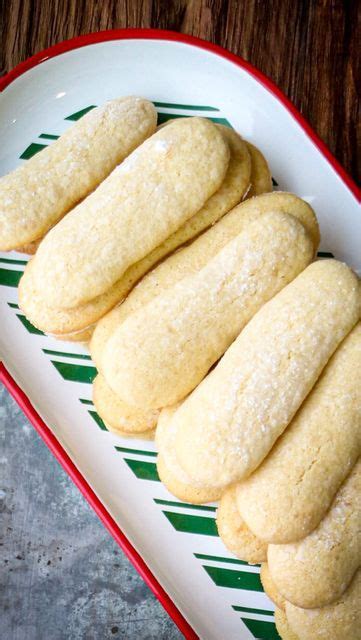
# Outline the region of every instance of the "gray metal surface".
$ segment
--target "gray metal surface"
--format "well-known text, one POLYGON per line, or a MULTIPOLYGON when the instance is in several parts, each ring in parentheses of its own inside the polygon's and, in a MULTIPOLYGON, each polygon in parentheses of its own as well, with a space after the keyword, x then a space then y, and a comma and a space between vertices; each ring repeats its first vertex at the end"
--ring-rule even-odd
POLYGON ((145 584, 49 451, 5 389, 0 385, 0 636, 1 640, 101 640, 105 639, 178 640, 183 637, 145 584))

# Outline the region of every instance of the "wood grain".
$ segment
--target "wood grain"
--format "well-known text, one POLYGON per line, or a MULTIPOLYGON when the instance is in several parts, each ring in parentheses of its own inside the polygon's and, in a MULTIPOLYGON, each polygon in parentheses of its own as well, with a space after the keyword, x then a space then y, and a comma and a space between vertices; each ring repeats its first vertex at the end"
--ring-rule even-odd
POLYGON ((1 44, 0 70, 4 73, 29 56, 57 42, 82 34, 106 29, 130 27, 148 27, 169 29, 198 36, 221 45, 251 62, 272 79, 297 106, 348 172, 357 180, 360 176, 360 167, 357 161, 357 151, 360 146, 361 131, 358 118, 360 103, 357 87, 361 86, 360 61, 360 3, 356 0, 115 0, 0 0, 1 31, 4 35, 1 44))

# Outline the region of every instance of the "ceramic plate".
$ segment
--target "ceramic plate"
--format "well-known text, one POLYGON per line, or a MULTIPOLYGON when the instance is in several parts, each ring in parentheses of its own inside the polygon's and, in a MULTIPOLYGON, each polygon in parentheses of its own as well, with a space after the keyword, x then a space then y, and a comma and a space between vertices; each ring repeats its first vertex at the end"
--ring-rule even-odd
MULTIPOLYGON (((1 377, 41 435, 161 601, 187 638, 271 640, 278 637, 273 620, 273 606, 261 589, 258 566, 250 566, 228 553, 217 536, 214 505, 196 506, 180 502, 167 492, 157 478, 154 443, 119 438, 108 431, 96 413, 91 400, 91 383, 95 369, 84 346, 56 341, 32 327, 17 307, 17 286, 28 256, 12 252, 0 254, 1 377)), ((356 187, 294 108, 274 85, 247 63, 220 48, 197 39, 169 32, 126 30, 100 33, 81 37, 55 46, 20 65, 1 81, 0 108, 0 175, 6 173, 49 144, 91 108, 117 96, 138 94, 155 102, 161 122, 170 117, 200 115, 231 126, 262 149, 270 163, 275 182, 280 188, 292 191, 308 201, 316 209, 322 232, 321 253, 334 255, 360 270, 361 223, 356 196, 356 187)))

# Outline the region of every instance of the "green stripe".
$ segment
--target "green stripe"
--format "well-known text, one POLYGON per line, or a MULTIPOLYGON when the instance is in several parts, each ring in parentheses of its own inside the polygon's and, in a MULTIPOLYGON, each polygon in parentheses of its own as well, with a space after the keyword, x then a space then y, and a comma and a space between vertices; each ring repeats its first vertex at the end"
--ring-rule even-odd
POLYGON ((2 285, 12 287, 17 287, 20 280, 23 274, 23 272, 22 271, 18 271, 0 268, 0 285, 2 285))
POLYGON ((92 383, 97 373, 95 367, 90 366, 78 365, 69 363, 65 363, 56 361, 51 361, 54 366, 65 380, 84 383, 92 383))
POLYGON ((29 159, 45 148, 46 148, 47 145, 45 145, 37 143, 31 143, 20 156, 20 159, 29 159))
POLYGON ((102 419, 100 417, 96 411, 93 411, 89 410, 88 412, 89 414, 100 428, 100 429, 104 431, 108 431, 108 430, 102 419))
POLYGON ((130 448, 125 447, 115 446, 115 449, 120 452, 131 453, 143 455, 147 456, 156 457, 157 453, 155 452, 130 448))
POLYGON ((91 400, 85 399, 81 399, 81 398, 79 399, 82 404, 89 405, 93 405, 93 402, 91 400))
POLYGON ((318 258, 319 257, 328 258, 334 258, 334 254, 333 254, 330 252, 321 252, 323 251, 317 253, 318 258))
POLYGON ((91 356, 89 355, 74 353, 64 352, 53 350, 47 349, 43 349, 43 352, 47 354, 52 355, 66 357, 82 359, 87 360, 91 360, 91 356))
MULTIPOLYGON (((235 559, 203 554, 198 553, 194 553, 195 557, 199 559, 205 560, 218 561, 216 562, 230 563, 232 564, 247 565, 248 567, 248 563, 244 561, 234 558, 235 559)), ((251 565, 254 566, 259 566, 257 567, 261 566, 259 564, 257 565, 251 565)))
POLYGON ((220 110, 214 107, 206 106, 186 105, 173 103, 169 103, 163 102, 153 101, 154 106, 157 107, 161 108, 182 109, 188 110, 205 111, 213 111, 217 112, 220 110))
MULTIPOLYGON (((188 115, 179 114, 159 113, 158 114, 158 123, 157 121, 158 126, 169 120, 175 119, 177 118, 192 117, 188 115)), ((210 117, 206 119, 208 119, 217 124, 222 124, 226 126, 231 127, 231 125, 227 119, 223 118, 210 117)))
POLYGON ((247 619, 242 617, 242 620, 252 634, 259 640, 280 640, 280 637, 273 622, 263 621, 251 619, 247 619))
POLYGON ((259 574, 245 571, 239 571, 226 568, 221 568, 203 565, 203 567, 213 581, 217 586, 237 589, 241 589, 262 592, 263 590, 261 583, 259 574))
POLYGON ((0 262, 12 264, 21 265, 26 265, 28 261, 26 260, 18 260, 6 258, 1 257, 0 260, 0 262))
POLYGON ((15 309, 19 309, 19 308, 18 304, 14 303, 8 303, 8 306, 11 308, 15 309))
POLYGON ((207 506, 187 503, 181 502, 171 501, 159 499, 154 499, 154 502, 158 504, 167 506, 184 507, 191 509, 195 509, 200 510, 216 512, 216 507, 207 506))
POLYGON ((274 612, 270 610, 256 609, 258 608, 251 608, 238 605, 232 605, 232 608, 236 611, 253 613, 256 614, 269 615, 273 616, 274 612))
POLYGON ((65 118, 65 120, 76 121, 78 120, 88 112, 96 107, 96 105, 91 105, 81 110, 76 112, 65 118))
POLYGON ((46 134, 43 133, 39 135, 39 138, 52 140, 56 140, 61 136, 49 134, 46 134))
POLYGON ((138 460, 124 458, 124 460, 128 466, 133 472, 137 478, 145 480, 159 481, 159 477, 157 471, 156 464, 151 462, 147 462, 138 460))
POLYGON ((218 532, 216 526, 215 519, 206 517, 172 512, 164 511, 163 512, 169 521, 177 531, 181 532, 212 536, 218 536, 218 532))
POLYGON ((19 319, 28 332, 35 335, 40 335, 44 336, 45 334, 40 330, 35 327, 30 323, 26 317, 20 314, 16 314, 19 319))

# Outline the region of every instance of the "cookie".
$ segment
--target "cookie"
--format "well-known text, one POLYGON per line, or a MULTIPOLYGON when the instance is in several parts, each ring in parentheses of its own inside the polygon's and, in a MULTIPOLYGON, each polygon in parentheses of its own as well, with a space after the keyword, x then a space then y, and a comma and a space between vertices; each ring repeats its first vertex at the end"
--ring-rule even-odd
POLYGON ((159 452, 157 462, 158 475, 163 483, 170 492, 179 499, 186 502, 196 504, 202 504, 219 500, 221 496, 220 492, 211 488, 206 487, 200 488, 194 486, 189 482, 187 477, 179 467, 174 452, 174 439, 175 435, 173 431, 170 427, 170 420, 178 405, 174 407, 165 409, 160 414, 156 430, 156 443, 159 452))
POLYGON ((236 503, 235 491, 235 487, 230 487, 222 495, 218 508, 216 522, 219 535, 222 541, 227 548, 229 550, 241 560, 251 563, 255 563, 264 562, 267 558, 267 544, 257 538, 253 534, 245 524, 239 514, 236 503))
POLYGON ((194 216, 185 222, 176 232, 172 234, 159 246, 154 249, 150 254, 128 269, 120 280, 110 287, 107 292, 95 298, 87 304, 70 309, 58 309, 50 307, 41 297, 41 292, 37 291, 32 274, 34 269, 29 265, 20 283, 19 294, 29 318, 35 326, 47 332, 59 334, 73 332, 96 321, 123 299, 140 278, 165 256, 184 243, 189 241, 215 222, 240 201, 248 186, 250 175, 250 160, 246 145, 235 132, 225 127, 217 127, 221 133, 230 150, 230 160, 225 177, 219 189, 194 216))
POLYGON ((143 440, 154 440, 155 436, 155 429, 151 429, 144 431, 139 431, 135 433, 134 431, 131 432, 125 431, 120 428, 115 427, 112 425, 103 421, 108 430, 118 436, 123 438, 127 438, 143 440))
POLYGON ((338 600, 348 586, 361 563, 361 458, 338 492, 328 512, 316 529, 301 541, 282 545, 268 545, 268 563, 270 572, 277 588, 286 599, 299 607, 306 608, 322 607, 338 600))
POLYGON ((278 590, 272 578, 269 569, 268 564, 265 560, 261 566, 260 577, 263 588, 266 594, 272 601, 281 611, 285 611, 285 600, 278 590))
POLYGON ((24 245, 16 249, 17 251, 18 252, 30 255, 34 255, 36 253, 37 249, 41 242, 42 238, 35 240, 24 245))
MULTIPOLYGON (((286 616, 289 627, 299 640, 360 640, 361 618, 361 569, 359 569, 355 575, 350 585, 339 599, 334 603, 321 608, 313 609, 303 609, 286 602, 286 616)), ((288 640, 287 635, 285 640, 288 640)))
POLYGON ((156 127, 157 114, 152 103, 142 98, 128 97, 112 100, 88 113, 69 129, 57 140, 10 173, 0 179, 0 250, 4 251, 19 248, 40 238, 75 205, 97 187, 124 158, 153 133, 156 127))
POLYGON ((318 381, 282 437, 277 442, 269 455, 260 467, 247 479, 238 485, 237 501, 240 514, 254 533, 269 543, 282 544, 302 539, 317 527, 327 512, 336 493, 361 454, 361 323, 358 323, 341 344, 323 371, 318 381))
POLYGON ((260 309, 243 330, 216 367, 185 400, 172 418, 177 432, 175 449, 179 463, 194 484, 201 487, 205 485, 221 488, 246 478, 259 466, 290 422, 315 383, 332 354, 359 319, 361 307, 361 290, 358 278, 346 265, 335 260, 324 260, 311 264, 292 282, 260 309))
POLYGON ((175 123, 156 133, 138 147, 101 183, 99 187, 76 207, 47 234, 39 247, 35 257, 35 280, 49 306, 65 310, 83 304, 102 294, 115 284, 131 265, 135 264, 163 242, 198 211, 220 186, 224 178, 229 163, 229 149, 218 129, 207 119, 191 118, 175 123))
POLYGON ((258 148, 249 142, 245 140, 251 159, 251 183, 249 191, 247 193, 247 198, 248 198, 268 192, 272 192, 272 177, 267 162, 265 158, 258 148))
POLYGON ((106 345, 102 360, 103 374, 111 388, 128 404, 149 409, 154 409, 174 404, 186 396, 202 379, 260 307, 309 264, 313 255, 313 245, 303 225, 292 215, 275 212, 269 212, 249 224, 245 230, 230 242, 198 272, 187 277, 162 293, 130 316, 113 332, 106 345))
POLYGON ((125 432, 129 435, 133 434, 134 438, 139 433, 155 429, 160 411, 151 411, 147 412, 125 404, 119 397, 115 395, 106 383, 102 375, 98 374, 93 382, 93 399, 94 405, 99 415, 111 430, 125 432))
POLYGON ((275 621, 276 628, 282 640, 300 640, 299 636, 294 633, 290 627, 287 619, 285 611, 278 608, 276 608, 274 617, 275 621))

